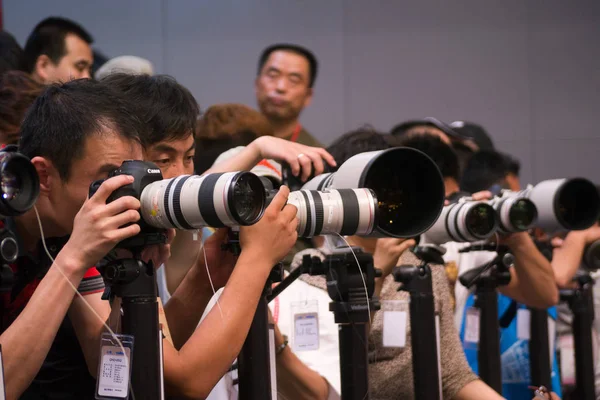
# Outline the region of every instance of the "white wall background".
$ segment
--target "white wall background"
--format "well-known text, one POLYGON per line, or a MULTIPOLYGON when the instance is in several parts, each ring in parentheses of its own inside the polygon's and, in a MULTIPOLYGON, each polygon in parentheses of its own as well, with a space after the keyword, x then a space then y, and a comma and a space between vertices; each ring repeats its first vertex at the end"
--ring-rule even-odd
POLYGON ((385 130, 406 119, 433 115, 443 120, 470 119, 480 123, 489 130, 499 149, 512 153, 521 160, 524 182, 533 182, 547 178, 578 175, 597 180, 600 163, 600 134, 598 130, 600 113, 600 2, 596 0, 413 0, 409 1, 357 0, 229 0, 109 0, 99 1, 53 0, 4 0, 4 25, 22 44, 36 22, 50 15, 62 15, 80 22, 94 35, 97 47, 108 56, 131 54, 151 59, 159 73, 171 74, 191 89, 203 107, 222 102, 239 102, 255 106, 253 86, 258 55, 263 48, 275 42, 288 41, 305 45, 317 53, 320 63, 314 102, 302 117, 304 125, 326 144, 345 131, 368 123, 385 130))

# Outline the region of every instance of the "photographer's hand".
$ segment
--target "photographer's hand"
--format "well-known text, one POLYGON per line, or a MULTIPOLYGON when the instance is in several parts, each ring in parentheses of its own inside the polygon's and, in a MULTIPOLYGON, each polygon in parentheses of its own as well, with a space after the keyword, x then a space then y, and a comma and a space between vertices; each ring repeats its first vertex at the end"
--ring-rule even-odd
POLYGON ((382 272, 382 276, 375 278, 375 294, 379 296, 385 279, 392 271, 394 267, 398 265, 398 261, 401 255, 408 249, 416 245, 415 239, 381 238, 377 240, 373 257, 374 267, 380 269, 382 272))
POLYGON ((261 158, 272 159, 279 161, 284 161, 290 165, 293 175, 298 176, 301 174, 302 181, 306 181, 313 171, 315 176, 323 173, 325 167, 323 161, 324 160, 331 166, 336 166, 336 163, 332 156, 325 150, 321 148, 308 146, 282 139, 269 136, 262 136, 251 143, 248 147, 252 148, 254 145, 258 150, 261 158))
POLYGON ((268 261, 271 267, 283 259, 293 247, 297 239, 297 234, 296 230, 298 223, 296 216, 297 209, 294 205, 286 204, 289 194, 289 190, 286 186, 282 186, 266 210, 260 221, 251 226, 245 226, 240 228, 240 243, 242 250, 242 254, 246 253, 255 256, 259 256, 266 261, 268 261))
POLYGON ((269 136, 262 136, 255 140, 234 157, 227 160, 223 161, 209 169, 205 173, 223 172, 244 170, 248 170, 255 166, 262 159, 273 159, 279 161, 284 161, 291 166, 292 172, 295 176, 301 175, 301 179, 304 181, 310 176, 314 169, 314 175, 318 175, 324 172, 324 165, 323 160, 333 167, 337 165, 332 156, 325 150, 321 148, 308 146, 282 139, 269 136))
POLYGON ((69 240, 60 253, 63 257, 68 255, 71 265, 76 265, 85 270, 93 266, 103 257, 119 242, 140 233, 140 226, 134 223, 141 219, 138 210, 140 206, 139 200, 130 196, 122 197, 107 204, 106 202, 111 193, 120 187, 132 183, 134 178, 128 175, 120 175, 109 179, 102 183, 95 194, 85 202, 75 217, 73 224, 73 230, 69 240))

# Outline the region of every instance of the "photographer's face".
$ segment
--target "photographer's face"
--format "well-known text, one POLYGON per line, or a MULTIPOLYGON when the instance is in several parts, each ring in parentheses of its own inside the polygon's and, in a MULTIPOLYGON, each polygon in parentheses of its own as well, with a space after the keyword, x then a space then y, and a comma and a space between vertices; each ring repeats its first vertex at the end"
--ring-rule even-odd
POLYGON ((86 140, 82 157, 73 161, 71 165, 71 172, 68 181, 59 180, 60 185, 53 185, 50 196, 54 206, 53 208, 56 227, 58 231, 57 235, 65 235, 71 233, 75 216, 87 198, 90 184, 95 180, 106 179, 109 173, 120 166, 124 160, 142 159, 142 152, 141 147, 138 143, 122 137, 113 131, 106 131, 96 135, 89 136, 86 140))
POLYGON ((165 179, 194 173, 194 166, 193 162, 195 154, 195 144, 193 135, 191 134, 185 139, 169 141, 163 141, 153 145, 144 150, 144 160, 153 162, 159 167, 165 179))

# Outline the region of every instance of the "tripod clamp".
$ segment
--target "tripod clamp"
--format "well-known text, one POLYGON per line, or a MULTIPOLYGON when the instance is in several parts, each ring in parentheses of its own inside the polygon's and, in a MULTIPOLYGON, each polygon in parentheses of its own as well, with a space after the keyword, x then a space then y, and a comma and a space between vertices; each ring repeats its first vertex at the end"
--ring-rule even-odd
POLYGON ((502 245, 497 245, 493 243, 487 243, 485 244, 478 244, 469 246, 459 251, 461 253, 476 251, 491 251, 497 253, 496 257, 491 261, 471 270, 467 271, 459 276, 459 280, 462 285, 469 289, 474 285, 484 285, 493 288, 508 285, 511 279, 510 273, 510 269, 514 264, 515 259, 508 246, 502 245))

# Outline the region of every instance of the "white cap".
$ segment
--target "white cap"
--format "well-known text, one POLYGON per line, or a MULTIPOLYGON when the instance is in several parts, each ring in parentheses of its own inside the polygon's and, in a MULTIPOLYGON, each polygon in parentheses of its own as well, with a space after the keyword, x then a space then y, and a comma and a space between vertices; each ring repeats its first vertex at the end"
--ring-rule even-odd
POLYGON ((113 58, 102 65, 95 74, 96 79, 101 79, 113 73, 126 73, 134 75, 153 75, 154 72, 152 63, 149 60, 135 56, 130 56, 126 55, 113 58))

